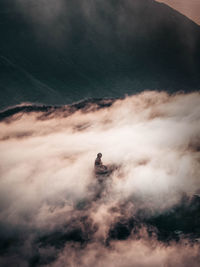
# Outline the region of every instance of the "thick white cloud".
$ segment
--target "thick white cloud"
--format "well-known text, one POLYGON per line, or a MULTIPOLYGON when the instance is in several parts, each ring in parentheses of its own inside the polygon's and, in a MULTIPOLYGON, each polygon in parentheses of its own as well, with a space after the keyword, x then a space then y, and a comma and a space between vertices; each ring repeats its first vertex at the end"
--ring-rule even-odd
MULTIPOLYGON (((0 124, 1 129, 0 134, 0 171, 1 175, 0 184, 1 207, 0 218, 3 224, 7 224, 15 228, 49 232, 71 220, 89 214, 94 224, 99 225, 93 240, 105 240, 109 229, 119 216, 129 217, 134 216, 139 208, 144 208, 148 214, 156 214, 164 211, 179 203, 183 193, 190 197, 200 190, 199 146, 200 138, 200 93, 181 94, 170 96, 165 93, 151 92, 141 94, 114 101, 111 106, 97 109, 95 103, 90 105, 86 110, 79 110, 70 114, 67 108, 56 109, 50 113, 44 112, 19 113, 8 119, 3 120, 0 124), (119 168, 108 178, 108 184, 99 200, 95 200, 94 196, 97 184, 93 169, 94 160, 98 152, 102 152, 104 165, 115 164, 119 168), (125 209, 118 207, 131 198, 133 204, 126 205, 125 209), (82 202, 86 203, 84 210, 77 208, 82 202), (109 213, 113 206, 117 209, 113 214, 109 213)), ((171 248, 172 252, 161 248, 164 259, 155 259, 160 252, 156 250, 153 254, 152 266, 157 266, 172 253, 179 253, 177 248, 171 248)), ((127 247, 128 252, 124 252, 123 246, 119 249, 119 253, 125 253, 129 263, 125 266, 130 266, 130 256, 137 243, 127 247)), ((102 247, 106 256, 105 261, 111 266, 113 254, 102 247)), ((90 251, 89 263, 82 266, 94 266, 90 251)), ((149 250, 148 245, 142 245, 141 251, 149 250)), ((140 265, 136 261, 135 266, 147 266, 142 260, 140 265)), ((184 255, 179 254, 178 259, 182 264, 184 255)), ((59 263, 55 266, 65 266, 59 263)), ((120 240, 116 247, 120 246, 120 240)), ((171 263, 165 266, 172 266, 171 263)), ((94 246, 91 250, 96 250, 94 246)))

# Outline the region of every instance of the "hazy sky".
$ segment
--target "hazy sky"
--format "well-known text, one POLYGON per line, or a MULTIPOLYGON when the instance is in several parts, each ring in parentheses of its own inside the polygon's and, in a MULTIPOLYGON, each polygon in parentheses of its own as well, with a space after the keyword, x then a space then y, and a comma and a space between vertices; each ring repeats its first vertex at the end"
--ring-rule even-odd
POLYGON ((177 10, 181 13, 185 15, 200 25, 200 0, 164 0, 157 0, 158 2, 162 2, 166 4, 167 4, 173 8, 177 10))

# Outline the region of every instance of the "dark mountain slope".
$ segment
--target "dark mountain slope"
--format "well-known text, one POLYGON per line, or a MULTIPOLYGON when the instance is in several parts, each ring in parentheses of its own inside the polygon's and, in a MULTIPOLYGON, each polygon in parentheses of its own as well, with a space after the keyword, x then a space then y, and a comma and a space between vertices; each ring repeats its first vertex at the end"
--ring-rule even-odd
POLYGON ((182 15, 165 5, 151 0, 114 0, 76 1, 68 0, 48 1, 44 0, 34 1, 2 0, 0 4, 0 52, 1 70, 0 75, 1 93, 0 102, 1 108, 10 105, 25 101, 41 102, 51 104, 63 104, 89 97, 118 97, 127 93, 130 94, 147 89, 167 90, 171 92, 179 90, 198 90, 200 86, 200 27, 182 15), (12 67, 5 66, 5 62, 11 62, 12 67))

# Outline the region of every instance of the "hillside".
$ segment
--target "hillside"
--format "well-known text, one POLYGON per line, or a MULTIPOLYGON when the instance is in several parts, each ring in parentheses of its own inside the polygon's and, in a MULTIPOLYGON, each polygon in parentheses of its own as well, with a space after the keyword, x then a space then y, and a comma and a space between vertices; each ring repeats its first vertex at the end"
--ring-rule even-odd
POLYGON ((148 89, 165 90, 172 92, 181 90, 188 91, 198 90, 200 86, 200 80, 199 76, 200 70, 200 27, 181 14, 165 5, 151 0, 121 0, 85 1, 59 0, 55 6, 55 1, 33 1, 3 0, 0 4, 0 33, 1 37, 0 48, 0 81, 1 87, 0 104, 1 108, 26 101, 50 104, 61 104, 70 103, 87 97, 119 97, 125 94, 131 94, 148 89))

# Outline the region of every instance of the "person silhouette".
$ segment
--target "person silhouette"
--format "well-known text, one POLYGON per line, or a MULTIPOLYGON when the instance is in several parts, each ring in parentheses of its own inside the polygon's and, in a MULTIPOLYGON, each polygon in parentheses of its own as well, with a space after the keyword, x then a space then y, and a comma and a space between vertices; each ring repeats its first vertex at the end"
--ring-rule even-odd
POLYGON ((102 157, 102 153, 98 153, 97 156, 97 158, 95 160, 95 165, 94 163, 95 167, 95 172, 101 174, 101 173, 105 173, 107 171, 107 167, 104 165, 103 164, 101 159, 102 157))

